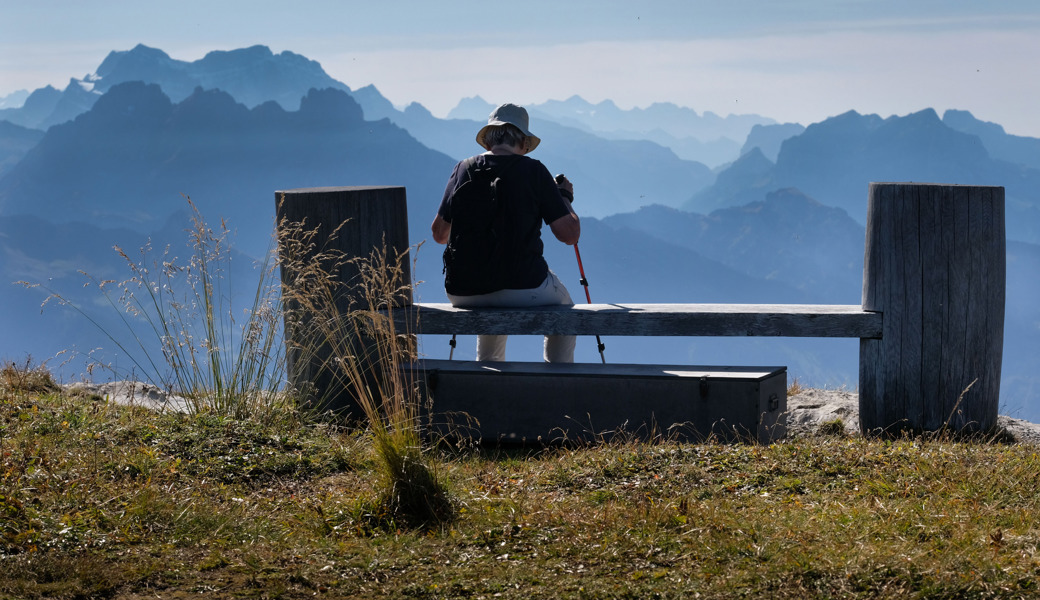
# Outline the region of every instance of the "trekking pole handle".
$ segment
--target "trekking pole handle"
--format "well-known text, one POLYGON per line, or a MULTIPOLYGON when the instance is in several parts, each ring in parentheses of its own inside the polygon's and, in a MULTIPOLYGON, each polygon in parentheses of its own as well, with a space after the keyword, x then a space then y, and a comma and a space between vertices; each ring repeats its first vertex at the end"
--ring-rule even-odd
POLYGON ((571 203, 574 201, 573 186, 564 174, 560 173, 555 176, 554 180, 560 190, 561 194, 567 200, 571 203))

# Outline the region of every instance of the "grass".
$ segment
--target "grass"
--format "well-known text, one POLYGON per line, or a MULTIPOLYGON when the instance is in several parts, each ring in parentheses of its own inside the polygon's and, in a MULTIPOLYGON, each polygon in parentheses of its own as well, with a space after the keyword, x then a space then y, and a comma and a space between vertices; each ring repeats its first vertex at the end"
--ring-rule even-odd
MULTIPOLYGON (((415 353, 411 332, 396 331, 390 314, 404 288, 400 258, 378 253, 356 264, 353 298, 345 303, 329 268, 315 268, 314 251, 338 268, 347 257, 324 254, 302 224, 289 224, 299 235, 281 258, 286 305, 268 308, 266 287, 260 286, 246 325, 236 330, 221 320, 218 254, 223 242, 197 219, 192 241, 198 253, 185 269, 164 260, 160 273, 188 278, 189 297, 165 295, 184 281, 123 292, 137 309, 159 308, 154 334, 188 349, 185 355, 165 354, 178 386, 201 401, 187 413, 156 412, 63 391, 43 368, 7 363, 0 374, 0 598, 303 598, 324 597, 424 598, 1011 598, 1036 596, 1040 566, 1039 455, 1035 446, 962 441, 945 434, 882 441, 835 434, 840 424, 825 426, 820 434, 767 446, 638 442, 634 438, 574 448, 517 450, 430 445, 421 435, 417 395, 404 366, 415 353), (269 318, 255 345, 227 343, 250 339, 249 324, 257 314, 281 316, 285 309, 287 329, 303 327, 304 338, 333 340, 320 348, 289 345, 299 359, 315 359, 355 395, 364 427, 347 429, 321 421, 291 400, 306 389, 270 389, 267 375, 282 368, 269 351, 277 328, 269 318), (166 310, 185 310, 201 319, 181 322, 166 310), (238 410, 244 401, 262 403, 261 410, 238 410), (350 339, 374 340, 364 352, 350 339)), ((136 281, 150 281, 148 273, 128 259, 136 281)))
POLYGON ((6 365, 0 389, 0 598, 132 598, 157 597, 258 598, 366 597, 381 598, 654 598, 1004 598, 1035 597, 1040 573, 1040 495, 1037 490, 1040 456, 1035 446, 954 442, 942 439, 867 440, 860 437, 811 436, 767 446, 617 443, 574 449, 517 450, 432 448, 428 457, 452 487, 458 514, 437 528, 407 528, 386 517, 378 462, 365 435, 319 424, 235 420, 209 415, 161 414, 58 391, 25 365, 6 365))

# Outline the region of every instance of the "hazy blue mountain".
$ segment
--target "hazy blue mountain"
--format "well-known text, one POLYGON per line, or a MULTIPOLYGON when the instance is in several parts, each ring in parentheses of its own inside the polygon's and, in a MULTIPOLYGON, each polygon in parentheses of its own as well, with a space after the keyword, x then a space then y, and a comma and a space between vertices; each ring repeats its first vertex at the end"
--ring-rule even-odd
POLYGON ((763 200, 766 194, 776 189, 774 182, 774 174, 775 164, 765 157, 760 148, 756 147, 743 154, 728 167, 717 174, 713 185, 694 194, 691 200, 683 205, 685 209, 708 213, 721 208, 739 206, 763 200))
POLYGON ((48 118, 60 101, 62 92, 49 85, 32 92, 20 107, 0 109, 0 120, 7 121, 14 124, 30 128, 40 128, 40 124, 48 118))
MULTIPOLYGON (((40 289, 27 290, 11 281, 42 282, 93 310, 104 301, 90 289, 83 289, 80 269, 98 278, 120 280, 130 275, 112 248, 116 243, 132 253, 150 240, 154 248, 184 246, 187 204, 181 193, 189 194, 213 224, 223 219, 237 234, 236 247, 247 254, 237 262, 244 270, 235 277, 245 293, 251 292, 252 260, 268 250, 273 228, 276 190, 303 187, 354 185, 399 185, 407 187, 414 242, 428 238, 428 228, 453 160, 418 143, 405 131, 387 121, 364 122, 361 108, 345 92, 334 90, 311 91, 293 113, 272 102, 248 109, 223 92, 198 90, 180 103, 172 103, 155 84, 131 82, 115 86, 88 111, 73 121, 53 127, 16 167, 0 180, 0 304, 0 357, 14 359, 29 353, 42 360, 74 345, 82 352, 102 345, 114 353, 110 340, 92 328, 84 318, 52 304, 41 318, 39 306, 48 293, 40 289)), ((422 254, 427 262, 417 269, 417 278, 440 277, 440 257, 437 253, 422 254)), ((96 316, 105 328, 119 328, 118 315, 104 306, 96 316)), ((124 355, 121 366, 130 368, 124 355)))
POLYGON ((444 153, 458 161, 484 150, 475 142, 475 135, 486 122, 486 117, 480 121, 450 118, 446 119, 438 119, 419 103, 411 103, 402 110, 397 110, 375 87, 370 85, 350 93, 362 107, 366 118, 371 120, 386 119, 407 130, 419 141, 428 147, 444 153))
POLYGON ((654 103, 646 108, 619 109, 610 99, 594 105, 576 95, 564 101, 551 100, 531 107, 532 111, 559 119, 567 119, 586 124, 593 131, 616 131, 647 132, 659 129, 678 137, 692 137, 703 140, 712 140, 724 137, 737 141, 745 139, 754 124, 773 124, 774 120, 756 115, 729 115, 722 117, 710 111, 699 114, 692 109, 665 102, 654 103))
POLYGON ((22 127, 6 121, 0 121, 0 177, 20 161, 30 149, 34 147, 42 138, 44 133, 39 130, 22 127))
POLYGON ((1040 303, 1036 302, 1040 295, 1040 245, 1009 241, 1007 245, 1007 280, 1004 343, 1001 388, 1001 412, 1040 423, 1040 377, 1037 373, 1037 362, 1040 355, 1040 303))
POLYGON ((49 86, 37 90, 31 94, 23 106, 0 111, 0 121, 5 121, 36 129, 46 130, 52 125, 68 121, 89 110, 101 95, 93 89, 93 83, 72 79, 61 93, 49 86))
POLYGON ((957 131, 944 124, 932 109, 884 120, 876 115, 861 115, 852 111, 809 126, 802 134, 786 139, 771 172, 763 172, 765 165, 758 157, 734 163, 728 171, 719 172, 715 185, 695 195, 682 206, 699 213, 723 207, 743 204, 761 193, 783 188, 796 188, 824 204, 840 207, 862 224, 865 220, 868 184, 873 181, 908 181, 1005 186, 1007 196, 1008 234, 1010 238, 1033 242, 1040 241, 1040 171, 992 158, 978 136, 957 131))
POLYGON ((97 69, 96 89, 103 92, 118 84, 129 81, 140 81, 159 84, 163 91, 173 102, 178 102, 193 94, 196 87, 224 90, 239 102, 251 108, 272 100, 287 110, 296 110, 310 89, 332 88, 349 91, 347 86, 328 76, 317 62, 288 51, 275 55, 268 47, 260 45, 228 51, 214 51, 193 62, 175 60, 160 50, 139 45, 129 51, 111 52, 97 69))
POLYGON ((952 129, 979 137, 991 157, 1011 163, 1034 169, 1040 169, 1040 139, 1007 134, 1001 125, 976 119, 970 112, 957 110, 946 110, 943 115, 942 122, 952 129))
POLYGON ((711 141, 704 141, 691 137, 678 138, 662 130, 654 130, 641 134, 629 134, 625 133, 607 134, 600 134, 609 139, 647 139, 670 149, 680 158, 702 163, 714 169, 731 161, 738 155, 740 144, 729 138, 721 137, 711 141))
POLYGON ((670 103, 655 103, 646 108, 619 109, 612 101, 607 100, 594 105, 577 96, 564 101, 552 100, 530 107, 532 114, 551 119, 566 125, 587 127, 589 131, 614 139, 651 139, 670 148, 681 158, 698 161, 714 168, 738 157, 739 147, 754 125, 776 123, 772 120, 756 115, 730 115, 723 117, 709 111, 699 114, 695 110, 670 103))
POLYGON ((471 120, 486 123, 489 116, 496 106, 479 96, 463 98, 459 102, 447 115, 447 119, 456 119, 471 120))
MULTIPOLYGON (((610 140, 585 130, 563 125, 554 121, 532 116, 530 127, 543 141, 531 156, 541 161, 554 173, 565 173, 574 183, 584 215, 600 217, 654 203, 677 206, 693 193, 711 184, 715 176, 708 167, 700 163, 680 159, 667 147, 645 140, 610 140)), ((403 111, 398 111, 370 85, 353 94, 365 111, 366 118, 387 118, 413 135, 426 146, 441 151, 458 160, 484 151, 475 141, 475 135, 487 121, 486 115, 479 120, 437 119, 427 109, 416 103, 409 104, 403 111)))
POLYGON ((349 93, 362 108, 367 120, 392 119, 399 117, 400 113, 392 103, 381 94, 375 86, 370 84, 349 93))
POLYGON ((334 90, 310 91, 296 112, 288 112, 272 101, 249 110, 224 92, 199 90, 180 103, 172 103, 155 84, 130 82, 115 87, 75 121, 52 127, 35 148, 0 180, 0 215, 31 214, 62 222, 79 221, 102 227, 126 227, 147 232, 183 206, 182 194, 190 195, 208 214, 220 214, 241 230, 256 232, 256 238, 248 240, 251 253, 265 247, 272 222, 273 192, 278 189, 343 185, 406 185, 415 207, 432 216, 453 161, 420 145, 408 133, 387 121, 364 122, 361 109, 346 92, 334 90))
POLYGON ((139 44, 129 51, 112 51, 94 73, 82 80, 72 79, 64 91, 60 92, 49 86, 33 92, 21 107, 0 110, 0 119, 24 126, 42 129, 68 121, 87 111, 102 94, 122 83, 135 81, 158 84, 162 91, 174 102, 180 102, 194 93, 197 88, 223 90, 250 109, 272 100, 287 110, 298 110, 302 98, 312 89, 337 89, 349 92, 349 88, 326 74, 319 63, 288 51, 276 55, 263 45, 228 51, 212 51, 201 59, 191 62, 173 59, 161 50, 139 44))
POLYGON ((711 184, 716 176, 702 163, 681 160, 669 149, 649 141, 639 140, 604 140, 598 136, 552 122, 537 119, 532 121, 532 126, 542 139, 542 143, 532 156, 541 160, 555 173, 563 172, 574 182, 576 202, 582 214, 600 217, 631 210, 650 204, 679 206, 688 195, 711 184))
MULTIPOLYGON (((675 303, 703 302, 708 303, 805 302, 811 294, 780 278, 768 278, 710 256, 696 248, 636 227, 629 227, 624 218, 595 219, 585 218, 582 222, 580 249, 593 300, 597 302, 626 303, 642 303, 648 295, 655 298, 654 302, 675 303)), ((584 292, 576 283, 579 279, 574 248, 555 242, 546 231, 546 256, 568 287, 573 298, 584 300, 584 292)), ((679 211, 662 207, 650 207, 645 210, 679 211)))
MULTIPOLYGON (((656 103, 646 108, 621 109, 608 100, 593 105, 577 95, 563 101, 552 100, 527 107, 532 117, 549 120, 571 128, 580 129, 606 139, 621 140, 650 140, 672 149, 678 157, 716 167, 737 158, 741 144, 755 125, 772 124, 773 120, 755 115, 731 115, 721 117, 709 111, 699 115, 694 110, 669 103, 656 103)), ((467 119, 484 122, 494 106, 478 96, 464 99, 448 114, 449 118, 467 119)))
POLYGON ((784 123, 786 124, 763 125, 754 125, 740 151, 741 156, 757 148, 772 162, 776 162, 783 141, 804 132, 805 127, 796 123, 784 123))
POLYGON ((81 82, 75 79, 71 79, 53 110, 39 125, 39 129, 47 129, 53 125, 66 122, 89 110, 100 97, 100 93, 93 89, 93 84, 81 82))
MULTIPOLYGON (((187 211, 181 210, 151 232, 96 227, 82 223, 54 223, 35 216, 17 215, 0 218, 0 307, 0 359, 21 361, 28 355, 37 361, 45 361, 52 371, 66 380, 80 378, 87 363, 95 360, 119 370, 117 377, 143 377, 147 366, 143 350, 160 361, 159 334, 142 319, 128 318, 125 312, 112 306, 122 294, 118 284, 132 278, 126 260, 137 261, 154 273, 160 271, 163 260, 172 260, 183 267, 194 253, 185 230, 191 225, 187 211), (70 305, 48 297, 53 293, 61 294, 70 305), (108 299, 98 286, 105 282, 108 299), (125 258, 116 251, 117 246, 127 253, 125 258), (40 285, 35 288, 13 281, 40 285), (151 248, 146 256, 141 253, 147 246, 151 248), (87 313, 81 315, 72 305, 87 313), (142 364, 133 364, 136 357, 142 364)), ((256 261, 230 248, 230 260, 219 263, 225 278, 220 300, 240 320, 243 309, 251 305, 258 268, 256 261)), ((102 369, 93 375, 101 380, 114 376, 102 369)), ((150 301, 143 289, 135 292, 146 306, 150 301)), ((163 294, 174 294, 174 290, 163 288, 163 294)))
POLYGON ((30 93, 28 90, 19 90, 1 97, 0 98, 0 109, 19 108, 24 104, 30 93))
MULTIPOLYGON (((673 244, 687 248, 749 276, 781 283, 802 292, 810 303, 860 304, 863 277, 864 228, 841 209, 822 205, 793 188, 767 193, 765 200, 738 207, 722 209, 704 215, 658 206, 649 206, 634 213, 614 215, 603 220, 612 227, 636 229, 673 244)), ((768 302, 764 295, 759 301, 768 302)))
POLYGON ((775 181, 777 187, 795 187, 826 204, 842 207, 861 223, 865 218, 867 184, 872 181, 912 181, 994 185, 1007 184, 998 166, 994 165, 978 138, 951 129, 943 124, 934 111, 929 109, 902 117, 879 118, 875 115, 863 116, 850 112, 808 127, 805 132, 784 142, 776 164, 775 181))

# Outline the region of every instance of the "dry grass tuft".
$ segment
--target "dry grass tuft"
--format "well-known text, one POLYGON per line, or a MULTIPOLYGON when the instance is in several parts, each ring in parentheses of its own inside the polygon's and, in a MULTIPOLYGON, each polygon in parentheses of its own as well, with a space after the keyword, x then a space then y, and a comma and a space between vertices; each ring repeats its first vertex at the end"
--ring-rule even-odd
MULTIPOLYGON (((346 406, 339 406, 343 418, 356 418, 359 409, 368 432, 379 469, 381 493, 376 511, 388 526, 439 527, 455 518, 455 507, 434 462, 426 457, 421 424, 421 395, 411 369, 417 357, 414 332, 398 330, 393 310, 411 301, 411 282, 406 278, 409 253, 395 254, 384 246, 367 257, 348 257, 327 248, 316 248, 317 231, 303 223, 279 223, 283 290, 286 307, 286 340, 295 365, 308 371, 307 379, 331 381, 325 390, 315 390, 311 403, 322 407, 333 399, 321 395, 342 390, 349 398, 346 406), (354 273, 349 281, 340 281, 343 272, 354 273)), ((335 240, 335 230, 327 239, 335 240)))
POLYGON ((801 384, 797 377, 795 377, 788 386, 787 393, 788 398, 797 395, 805 390, 801 384))
POLYGON ((41 366, 34 366, 30 356, 21 364, 6 361, 0 371, 0 389, 10 393, 33 394, 41 394, 57 392, 60 388, 54 381, 49 371, 41 366))

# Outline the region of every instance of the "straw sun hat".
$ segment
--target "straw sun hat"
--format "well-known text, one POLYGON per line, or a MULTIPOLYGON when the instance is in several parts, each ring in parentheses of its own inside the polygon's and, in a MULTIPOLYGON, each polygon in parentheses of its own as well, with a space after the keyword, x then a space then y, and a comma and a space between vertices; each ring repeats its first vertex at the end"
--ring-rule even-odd
POLYGON ((532 151, 540 144, 540 139, 529 131, 529 119, 527 111, 519 105, 508 103, 499 106, 490 114, 487 125, 480 129, 476 136, 476 142, 486 149, 490 150, 483 138, 490 127, 509 124, 518 128, 528 139, 528 152, 532 151))

